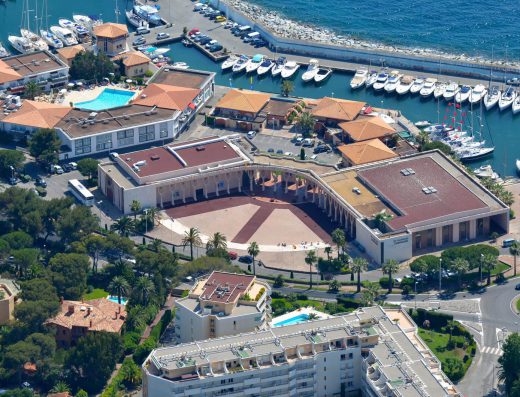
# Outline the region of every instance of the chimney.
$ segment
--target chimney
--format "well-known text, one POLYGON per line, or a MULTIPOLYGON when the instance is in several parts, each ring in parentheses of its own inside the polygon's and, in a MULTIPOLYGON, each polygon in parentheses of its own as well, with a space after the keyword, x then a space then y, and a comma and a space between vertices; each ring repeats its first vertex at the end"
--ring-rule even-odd
POLYGON ((74 313, 75 308, 74 305, 72 305, 72 304, 68 306, 68 313, 72 313, 70 314, 74 313))
POLYGON ((91 314, 91 307, 89 307, 91 306, 87 307, 87 316, 91 314))
POLYGON ((118 319, 118 311, 115 311, 115 319, 118 319))
POLYGON ((89 322, 89 328, 92 328, 93 323, 92 320, 92 318, 89 322))
POLYGON ((62 295, 60 298, 60 304, 63 304, 64 300, 64 298, 62 295))

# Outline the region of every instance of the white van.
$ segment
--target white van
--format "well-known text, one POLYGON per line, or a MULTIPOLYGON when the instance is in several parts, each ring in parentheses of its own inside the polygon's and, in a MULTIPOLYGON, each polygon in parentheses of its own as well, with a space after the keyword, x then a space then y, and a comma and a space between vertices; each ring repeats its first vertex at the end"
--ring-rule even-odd
POLYGON ((250 33, 246 36, 250 39, 258 38, 260 37, 260 33, 258 32, 254 32, 250 33))
POLYGON ((200 11, 204 5, 203 3, 196 3, 194 6, 194 11, 200 11))
POLYGON ((150 33, 150 29, 147 27, 143 26, 136 28, 136 35, 141 35, 145 34, 150 33))

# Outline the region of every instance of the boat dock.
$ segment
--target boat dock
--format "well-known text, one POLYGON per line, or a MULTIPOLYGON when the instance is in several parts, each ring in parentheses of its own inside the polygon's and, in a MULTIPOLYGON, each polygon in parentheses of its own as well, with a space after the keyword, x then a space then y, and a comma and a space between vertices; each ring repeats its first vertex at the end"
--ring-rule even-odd
POLYGON ((188 40, 193 46, 195 48, 211 59, 215 62, 220 62, 228 58, 230 55, 222 50, 214 53, 210 52, 207 48, 191 39, 191 38, 187 37, 186 40, 188 40))

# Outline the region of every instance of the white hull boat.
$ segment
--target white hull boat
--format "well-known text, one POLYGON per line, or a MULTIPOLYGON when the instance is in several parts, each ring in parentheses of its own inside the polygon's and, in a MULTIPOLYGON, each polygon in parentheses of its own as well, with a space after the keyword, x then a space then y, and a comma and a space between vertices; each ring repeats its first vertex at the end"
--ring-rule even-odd
POLYGON ((249 61, 249 58, 244 56, 241 56, 232 67, 233 74, 234 73, 238 73, 244 71, 249 61))
POLYGON ((499 108, 501 111, 506 109, 510 106, 511 106, 514 101, 515 100, 517 95, 513 88, 509 87, 502 95, 498 103, 499 108))
POLYGON ((463 85, 460 90, 459 90, 455 96, 455 101, 458 103, 463 103, 467 100, 468 100, 472 92, 472 88, 471 87, 467 85, 463 85))
POLYGON ((308 67, 307 70, 303 73, 302 78, 303 82, 308 82, 314 80, 315 77, 318 72, 319 68, 319 64, 318 60, 314 59, 310 59, 308 67))
POLYGON ((56 49, 63 48, 63 42, 60 40, 53 34, 49 31, 43 30, 43 28, 40 32, 42 38, 48 45, 49 46, 56 49))
POLYGON ((0 58, 3 58, 11 55, 10 53, 5 47, 1 41, 0 44, 0 58))
POLYGON ((60 26, 63 28, 70 29, 68 30, 74 31, 74 26, 75 24, 71 21, 67 19, 63 18, 60 18, 58 22, 59 26, 60 26))
POLYGON ((74 22, 83 26, 91 32, 95 26, 99 26, 99 25, 103 24, 103 21, 99 19, 94 19, 87 16, 78 14, 74 14, 73 16, 73 20, 74 22))
POLYGON ((375 91, 379 91, 383 90, 385 85, 387 84, 389 75, 386 73, 381 73, 377 76, 377 80, 373 83, 373 88, 375 91))
POLYGON ((274 77, 280 75, 286 63, 287 62, 285 57, 280 57, 275 63, 271 70, 271 75, 274 77))
POLYGON ((354 76, 350 82, 350 85, 351 89, 357 89, 361 87, 366 83, 368 76, 368 70, 366 69, 361 69, 357 70, 354 76))
POLYGON ((377 80, 378 78, 378 73, 376 72, 371 72, 368 76, 365 84, 367 88, 368 88, 372 87, 377 80))
POLYGON ((72 46, 78 44, 77 38, 76 37, 72 31, 66 28, 63 28, 59 26, 51 26, 50 31, 54 34, 62 41, 65 46, 72 46))
POLYGON ((396 89, 398 84, 399 84, 401 78, 401 74, 397 71, 393 71, 390 75, 387 82, 384 87, 385 92, 389 93, 393 93, 396 89))
POLYGON ((410 90, 414 82, 414 78, 412 76, 406 75, 401 79, 395 90, 398 95, 403 95, 407 94, 410 90))
POLYGON ((189 65, 187 63, 183 62, 175 62, 172 66, 173 68, 178 69, 184 70, 189 69, 189 65))
POLYGON ((485 94, 483 102, 486 109, 487 110, 488 110, 494 107, 498 102, 501 97, 501 91, 500 91, 498 86, 492 86, 489 91, 485 94))
POLYGON ((517 95, 517 96, 513 102, 512 105, 512 110, 513 114, 518 114, 516 113, 520 112, 520 96, 517 95))
POLYGON ((14 36, 10 35, 12 36, 8 36, 8 40, 12 47, 17 51, 23 54, 26 54, 31 53, 36 51, 35 47, 34 47, 30 41, 23 37, 18 36, 14 36))
POLYGON ((453 82, 450 82, 446 87, 446 89, 443 95, 444 99, 450 101, 454 99, 460 89, 458 84, 453 82))
POLYGON ((257 70, 257 74, 260 76, 261 76, 269 72, 273 68, 275 64, 272 60, 268 59, 265 59, 260 65, 257 70))
POLYGON ((125 11, 126 18, 128 23, 136 28, 143 27, 149 28, 149 23, 135 14, 130 10, 125 11))
POLYGON ((300 65, 293 61, 287 61, 282 69, 281 74, 281 78, 287 79, 293 76, 300 67, 300 65))
POLYGON ((517 173, 519 173, 520 175, 520 159, 517 159, 516 161, 516 165, 517 173))
POLYGON ((412 94, 416 94, 420 92, 423 87, 424 87, 425 81, 424 79, 419 77, 419 78, 416 79, 410 89, 410 93, 412 94))
POLYGON ((33 32, 29 30, 25 29, 20 29, 21 36, 25 38, 31 42, 34 47, 36 51, 47 51, 49 48, 48 44, 39 36, 33 32))
POLYGON ((425 121, 419 121, 414 123, 415 126, 419 128, 425 128, 430 126, 432 124, 428 121, 424 120, 425 121))
POLYGON ((469 103, 474 104, 481 102, 481 101, 485 96, 487 94, 487 90, 485 86, 481 84, 477 84, 472 90, 468 99, 469 103))
POLYGON ((319 68, 319 69, 315 76, 314 75, 314 80, 317 84, 318 83, 322 82, 328 79, 332 73, 332 71, 331 69, 323 68, 319 68))
POLYGON ((484 148, 472 148, 465 150, 456 153, 458 158, 462 161, 472 161, 480 159, 486 157, 494 152, 495 147, 486 147, 484 148))
POLYGON ((239 59, 238 57, 234 57, 232 56, 224 61, 221 65, 221 70, 227 70, 232 68, 238 60, 239 59))
POLYGON ((425 81, 423 86, 419 92, 420 96, 426 98, 433 94, 436 87, 437 79, 433 78, 427 78, 425 81))
POLYGON ((437 83, 433 93, 435 99, 442 97, 443 97, 447 87, 448 86, 444 83, 437 83))
POLYGON ((258 54, 251 58, 246 66, 246 73, 249 73, 257 71, 258 68, 262 63, 264 59, 264 56, 258 54))

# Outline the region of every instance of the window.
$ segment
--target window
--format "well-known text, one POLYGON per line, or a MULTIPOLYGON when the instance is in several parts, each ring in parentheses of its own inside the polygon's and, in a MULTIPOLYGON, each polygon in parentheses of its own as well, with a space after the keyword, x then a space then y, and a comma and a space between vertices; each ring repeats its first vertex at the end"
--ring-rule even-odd
POLYGON ((112 148, 112 134, 110 133, 111 134, 106 134, 99 136, 96 137, 96 150, 99 151, 107 150, 112 148))
POLYGON ((349 353, 349 359, 352 359, 353 357, 353 353, 349 353))
POLYGON ((161 123, 159 126, 160 134, 160 138, 164 138, 168 137, 168 124, 166 123, 161 123))
POLYGON ((342 360, 340 361, 345 361, 346 359, 346 355, 345 354, 341 354, 340 359, 342 360))
POLYGON ((143 127, 139 127, 139 142, 144 142, 151 141, 155 139, 155 130, 154 125, 151 125, 143 127))
POLYGON ((352 381, 348 381, 347 383, 347 387, 353 387, 353 382, 352 381))
POLYGON ((129 129, 129 130, 120 131, 117 133, 118 145, 119 146, 123 146, 130 145, 134 143, 134 133, 133 129, 129 129))
POLYGON ((79 139, 75 141, 75 154, 78 155, 89 153, 91 152, 91 138, 82 138, 84 139, 79 139))

